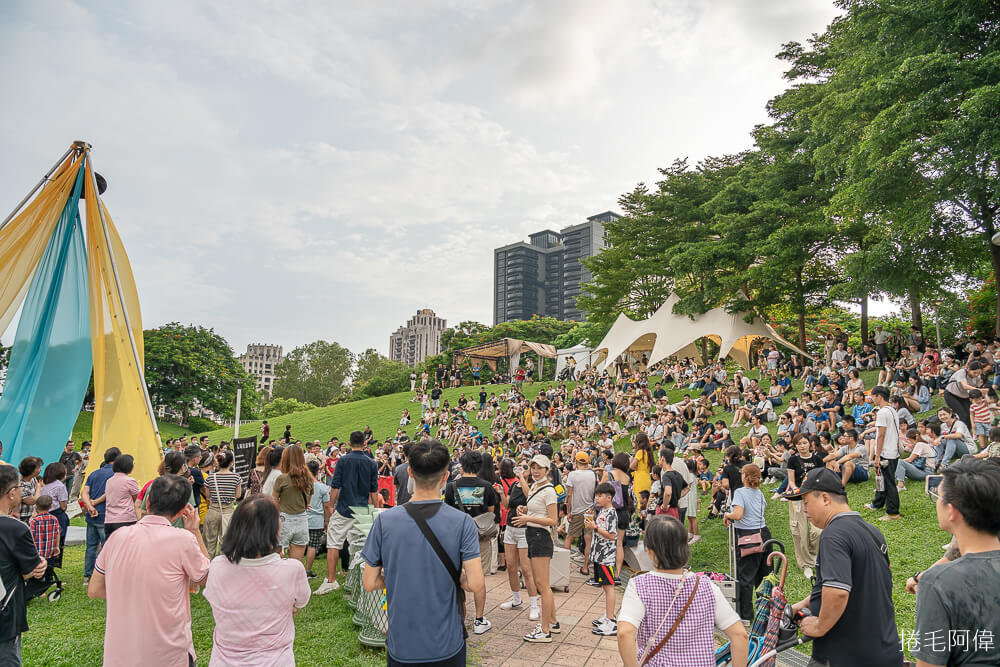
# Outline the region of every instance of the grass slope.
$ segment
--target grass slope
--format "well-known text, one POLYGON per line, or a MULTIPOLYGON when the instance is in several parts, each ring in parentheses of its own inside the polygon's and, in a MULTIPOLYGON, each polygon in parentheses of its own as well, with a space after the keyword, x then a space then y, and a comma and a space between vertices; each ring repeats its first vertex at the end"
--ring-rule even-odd
MULTIPOLYGON (((101 661, 104 623, 104 601, 88 600, 82 584, 83 547, 69 547, 61 575, 68 586, 60 602, 33 601, 28 607, 30 630, 24 637, 24 664, 65 665, 99 665, 101 661)), ((880 514, 862 508, 874 495, 874 481, 849 486, 850 505, 887 535, 892 563, 896 622, 901 633, 915 629, 915 598, 905 593, 905 580, 912 572, 926 568, 940 557, 949 536, 938 528, 933 504, 922 492, 922 485, 911 481, 901 496, 903 521, 884 523, 875 520, 880 514)), ((357 632, 350 620, 351 613, 339 592, 312 601, 296 618, 296 663, 300 665, 384 665, 384 653, 364 649, 357 641, 357 632)), ((407 392, 302 412, 269 420, 275 437, 281 434, 285 424, 291 424, 294 436, 306 440, 320 439, 324 443, 334 434, 344 440, 351 431, 369 425, 380 439, 395 433, 401 411, 407 407, 413 415, 419 415, 419 404, 408 402, 412 395, 407 392)), ((800 600, 809 593, 810 584, 795 566, 786 502, 769 501, 765 514, 773 537, 783 542, 790 559, 786 590, 788 600, 800 600)), ((702 540, 693 546, 690 567, 696 571, 728 571, 726 528, 717 520, 701 523, 702 540)), ((209 656, 214 625, 209 606, 201 596, 191 596, 195 647, 203 661, 209 656)), ((447 389, 443 395, 454 405, 461 393, 475 400, 478 388, 447 389)), ((207 433, 212 443, 233 437, 232 429, 221 429, 207 433)), ((525 393, 531 398, 550 383, 525 385, 525 393)), ((259 434, 260 421, 241 427, 241 435, 259 434)), ((73 433, 79 442, 81 426, 90 429, 84 412, 73 433)), ((707 512, 708 497, 702 495, 699 515, 703 520, 707 512)), ((166 437, 180 427, 161 424, 161 433, 166 437)), ((684 390, 669 391, 670 401, 680 400, 684 390)), ((314 572, 325 571, 325 561, 320 557, 314 566, 314 572)), ((867 386, 874 385, 874 373, 862 374, 867 386)), ((721 453, 709 452, 714 467, 719 463, 721 453)), ((630 450, 628 439, 618 442, 618 450, 630 450)), ((734 429, 734 438, 739 439, 748 429, 734 429)), ((793 394, 801 392, 801 383, 795 383, 793 394)), ((487 391, 499 391, 499 386, 489 384, 487 391)), ((481 428, 488 428, 488 423, 474 421, 481 428)), ((721 417, 729 421, 730 413, 721 417)))
MULTIPOLYGON (((72 432, 72 438, 76 444, 78 449, 83 441, 92 440, 93 422, 94 413, 87 411, 81 411, 72 432)), ((188 430, 175 423, 158 420, 158 426, 160 434, 162 438, 175 438, 188 433, 188 430)))

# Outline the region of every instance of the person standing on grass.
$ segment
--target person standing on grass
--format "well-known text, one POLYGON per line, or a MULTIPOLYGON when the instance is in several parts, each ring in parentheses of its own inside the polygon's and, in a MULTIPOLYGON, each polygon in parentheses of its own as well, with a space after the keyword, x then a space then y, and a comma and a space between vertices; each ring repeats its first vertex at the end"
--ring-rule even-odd
POLYGON ((593 531, 585 526, 585 514, 593 511, 595 495, 595 490, 598 484, 598 474, 590 468, 590 458, 586 451, 579 451, 575 454, 576 468, 567 475, 565 485, 567 494, 566 503, 568 510, 568 526, 564 548, 569 550, 573 541, 582 535, 584 539, 584 547, 582 551, 583 565, 580 570, 580 574, 589 575, 588 566, 590 560, 593 531))
POLYGON ((280 522, 278 509, 272 499, 262 495, 254 495, 240 504, 234 512, 222 544, 222 553, 211 561, 204 596, 211 606, 215 622, 210 663, 212 667, 294 667, 295 613, 308 604, 311 592, 300 561, 280 558, 278 553, 280 522))
POLYGON ((208 506, 202 528, 209 555, 212 559, 219 553, 220 545, 224 538, 233 514, 234 502, 243 495, 242 477, 231 470, 234 463, 234 455, 232 451, 223 451, 216 455, 218 470, 209 474, 206 478, 206 502, 208 506))
POLYGON ((111 447, 105 451, 102 465, 88 476, 81 492, 81 499, 84 504, 86 515, 86 546, 84 562, 84 583, 88 583, 92 575, 99 550, 103 547, 106 539, 105 528, 105 522, 106 504, 104 500, 107 481, 113 476, 112 463, 121 453, 117 447, 111 447))
POLYGON ((312 571, 312 566, 317 554, 325 545, 325 528, 328 524, 332 513, 332 505, 330 501, 330 486, 318 480, 320 465, 317 461, 309 461, 307 466, 314 479, 312 492, 307 511, 309 534, 309 542, 306 552, 306 572, 308 579, 316 576, 312 571))
POLYGON ((189 591, 207 577, 210 563, 199 527, 198 510, 190 505, 191 483, 177 475, 163 475, 154 480, 148 491, 149 511, 136 525, 119 529, 100 552, 88 588, 88 597, 107 600, 103 666, 110 667, 134 665, 138 662, 150 665, 194 665, 196 658, 193 643, 189 591), (170 524, 180 517, 185 528, 179 531, 170 524))
POLYGON ((892 582, 887 545, 884 535, 848 506, 846 492, 838 474, 824 467, 810 471, 793 498, 801 499, 810 522, 822 529, 815 577, 810 595, 792 606, 797 613, 808 605, 812 615, 802 620, 800 626, 802 633, 814 639, 810 667, 838 667, 842 665, 857 665, 867 667, 899 667, 903 660, 896 623, 892 592, 892 582))
POLYGON ((279 535, 279 542, 283 550, 287 550, 287 556, 294 560, 301 560, 305 554, 306 548, 309 543, 309 534, 307 510, 313 490, 314 479, 305 464, 303 450, 298 446, 292 445, 283 450, 280 466, 281 474, 275 482, 273 494, 281 513, 281 531, 279 535))
POLYGON ((65 467, 66 475, 64 482, 67 492, 67 496, 72 493, 75 478, 79 471, 82 475, 82 470, 78 470, 82 462, 82 458, 79 453, 75 451, 75 445, 73 440, 68 440, 65 446, 64 451, 60 456, 59 461, 65 467))
POLYGON ((594 572, 594 582, 603 589, 605 601, 605 614, 593 622, 592 633, 602 636, 617 636, 615 580, 617 574, 614 568, 617 546, 617 514, 613 507, 614 487, 609 483, 605 482, 596 486, 595 493, 596 515, 592 513, 588 514, 585 520, 586 528, 593 533, 593 546, 591 558, 594 572))
POLYGON ((70 520, 66 510, 69 498, 67 487, 64 480, 66 473, 66 467, 58 461, 47 465, 43 475, 43 485, 41 489, 41 495, 48 495, 53 501, 53 507, 50 513, 59 521, 61 534, 60 541, 60 547, 64 546, 70 520))
POLYGON ((737 599, 740 617, 744 620, 754 620, 754 593, 770 569, 766 563, 766 559, 771 550, 770 546, 755 553, 747 553, 771 539, 771 535, 765 521, 766 500, 759 487, 762 475, 759 467, 754 464, 746 464, 741 471, 743 485, 734 492, 732 498, 732 511, 723 517, 726 526, 734 525, 737 544, 741 538, 752 536, 760 539, 746 548, 737 546, 737 577, 739 592, 737 599))
POLYGON ((375 520, 361 555, 364 560, 362 586, 368 592, 386 591, 388 622, 386 641, 388 667, 411 667, 417 665, 440 667, 465 667, 466 647, 463 623, 465 592, 486 591, 479 549, 478 531, 474 520, 468 515, 441 502, 441 489, 449 482, 449 450, 437 440, 426 439, 413 444, 410 453, 410 475, 414 482, 414 493, 409 503, 381 512, 375 520))
POLYGON ((21 635, 28 630, 23 580, 43 577, 47 567, 47 561, 39 556, 28 525, 14 518, 12 514, 16 512, 21 502, 21 493, 17 469, 7 464, 0 465, 0 579, 6 592, 0 613, 0 664, 13 667, 21 667, 21 635))
POLYGON ((1000 539, 1000 511, 995 500, 1000 494, 1000 466, 994 461, 975 461, 963 460, 948 468, 935 496, 939 527, 953 535, 960 558, 934 566, 914 576, 914 587, 918 581, 915 636, 921 638, 920 644, 912 651, 919 667, 996 664, 997 658, 996 638, 1000 636, 1000 539), (970 636, 968 642, 954 641, 964 633, 970 636), (987 636, 991 639, 987 645, 980 641, 987 636))
POLYGON ((122 527, 133 525, 137 522, 135 502, 139 492, 138 482, 130 476, 134 466, 134 460, 131 455, 121 454, 115 460, 112 465, 113 474, 106 484, 105 491, 105 538, 109 537, 116 530, 122 527))
MULTIPOLYGON (((877 411, 875 423, 876 429, 876 439, 873 465, 876 477, 881 476, 882 491, 877 491, 869 509, 878 510, 885 506, 886 514, 879 519, 884 521, 900 519, 900 504, 898 490, 895 483, 899 456, 899 421, 895 411, 889 404, 889 391, 883 387, 876 387, 870 392, 877 411)), ((879 486, 880 480, 876 479, 876 485, 879 486)))
POLYGON ((312 594, 323 595, 340 588, 336 578, 337 564, 341 549, 355 523, 355 518, 350 506, 375 506, 378 489, 378 478, 377 465, 373 459, 365 454, 365 440, 363 432, 355 430, 351 433, 349 439, 350 451, 339 458, 331 485, 332 489, 330 501, 335 507, 327 527, 327 576, 322 583, 312 594))

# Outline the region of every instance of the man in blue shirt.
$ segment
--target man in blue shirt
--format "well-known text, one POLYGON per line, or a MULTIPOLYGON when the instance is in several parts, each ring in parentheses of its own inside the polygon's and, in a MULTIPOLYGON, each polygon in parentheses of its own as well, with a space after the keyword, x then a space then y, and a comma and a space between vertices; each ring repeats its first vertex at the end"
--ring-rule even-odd
POLYGON ((106 504, 103 500, 95 504, 92 499, 100 498, 105 495, 106 482, 113 476, 112 464, 121 452, 117 447, 111 447, 104 452, 104 463, 87 478, 80 498, 85 505, 87 530, 86 535, 86 546, 84 568, 84 583, 88 583, 93 572, 98 554, 106 539, 105 530, 105 518, 106 504))
POLYGON ((386 643, 389 667, 433 664, 440 667, 465 666, 466 648, 460 604, 464 602, 450 573, 408 510, 418 512, 440 544, 445 555, 457 572, 461 572, 461 584, 464 591, 485 595, 485 585, 479 549, 478 532, 474 521, 468 514, 440 502, 440 490, 450 479, 448 449, 437 440, 424 440, 413 445, 409 455, 410 473, 414 482, 414 492, 410 503, 384 511, 376 518, 362 553, 365 564, 362 583, 366 591, 374 592, 386 588, 388 616, 386 643))
POLYGON ((327 576, 322 583, 312 594, 322 595, 340 588, 336 578, 337 564, 341 548, 355 524, 355 518, 350 506, 375 505, 378 488, 378 467, 374 460, 365 453, 365 435, 360 431, 353 431, 349 439, 351 450, 339 458, 333 476, 330 502, 335 508, 327 528, 327 576))

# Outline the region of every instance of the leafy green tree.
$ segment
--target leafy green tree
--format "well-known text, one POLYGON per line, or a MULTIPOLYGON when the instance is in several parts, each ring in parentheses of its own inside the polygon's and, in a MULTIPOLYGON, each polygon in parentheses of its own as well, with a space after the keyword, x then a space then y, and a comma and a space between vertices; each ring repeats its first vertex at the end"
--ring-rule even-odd
POLYGON ((275 398, 264 405, 261 412, 262 418, 266 419, 302 411, 310 410, 318 407, 312 404, 301 402, 292 398, 275 398))
POLYGON ((325 406, 344 399, 346 395, 345 386, 354 363, 354 355, 347 349, 335 342, 329 342, 320 340, 294 349, 275 367, 275 379, 273 395, 279 398, 289 398, 319 406, 325 406))
POLYGON ((368 348, 356 357, 355 366, 352 375, 352 383, 354 387, 359 387, 365 384, 377 374, 381 360, 387 359, 373 348, 368 348))
POLYGON ((364 398, 385 395, 409 390, 409 377, 413 370, 407 364, 390 360, 383 357, 376 363, 371 375, 363 385, 355 385, 355 390, 352 394, 352 398, 364 398))
POLYGON ((181 412, 182 420, 186 422, 190 410, 196 401, 202 406, 226 417, 234 416, 237 388, 243 387, 241 413, 252 416, 259 400, 253 381, 241 367, 228 343, 211 329, 192 325, 187 327, 175 322, 144 332, 145 378, 153 405, 164 405, 181 412))

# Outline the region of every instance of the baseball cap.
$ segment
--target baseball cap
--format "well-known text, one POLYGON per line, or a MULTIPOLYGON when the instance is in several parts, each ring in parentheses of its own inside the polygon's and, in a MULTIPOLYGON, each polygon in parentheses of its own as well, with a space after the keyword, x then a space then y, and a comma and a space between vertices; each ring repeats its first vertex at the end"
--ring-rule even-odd
POLYGON ((791 500, 796 500, 801 498, 805 494, 811 492, 825 492, 840 495, 846 495, 846 491, 841 481, 840 475, 825 467, 814 469, 807 474, 800 488, 798 493, 789 493, 783 496, 791 500))
POLYGON ((589 462, 589 457, 587 453, 583 451, 579 451, 581 452, 577 452, 575 457, 578 462, 589 462))
POLYGON ((547 470, 551 467, 551 462, 549 458, 543 454, 537 454, 531 458, 530 462, 539 466, 547 470))

